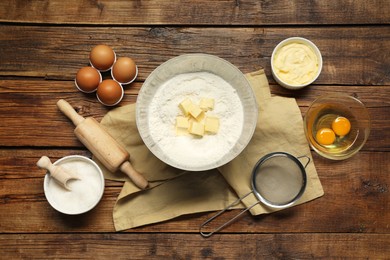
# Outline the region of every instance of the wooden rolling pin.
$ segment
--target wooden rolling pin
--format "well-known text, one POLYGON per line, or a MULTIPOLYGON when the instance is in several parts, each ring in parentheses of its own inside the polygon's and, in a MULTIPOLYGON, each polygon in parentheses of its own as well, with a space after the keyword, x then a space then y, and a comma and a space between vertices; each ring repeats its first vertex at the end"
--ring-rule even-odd
POLYGON ((130 157, 129 153, 119 144, 116 141, 111 135, 105 131, 102 127, 94 118, 90 117, 85 118, 79 115, 67 101, 62 99, 57 102, 58 108, 73 122, 76 127, 74 132, 77 137, 109 171, 116 172, 118 169, 129 177, 138 188, 145 189, 148 185, 147 180, 134 169, 129 161, 130 157))

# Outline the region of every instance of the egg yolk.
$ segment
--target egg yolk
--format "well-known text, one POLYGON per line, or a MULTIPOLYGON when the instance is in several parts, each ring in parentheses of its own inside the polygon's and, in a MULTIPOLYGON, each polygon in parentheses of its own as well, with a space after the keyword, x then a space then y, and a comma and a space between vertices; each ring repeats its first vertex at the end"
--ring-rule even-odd
POLYGON ((336 135, 340 136, 344 136, 348 134, 349 133, 351 128, 351 124, 349 120, 347 118, 343 117, 337 117, 332 123, 332 128, 336 135))
POLYGON ((336 138, 335 134, 333 130, 329 128, 321 128, 316 134, 316 140, 322 145, 328 145, 333 144, 336 138))

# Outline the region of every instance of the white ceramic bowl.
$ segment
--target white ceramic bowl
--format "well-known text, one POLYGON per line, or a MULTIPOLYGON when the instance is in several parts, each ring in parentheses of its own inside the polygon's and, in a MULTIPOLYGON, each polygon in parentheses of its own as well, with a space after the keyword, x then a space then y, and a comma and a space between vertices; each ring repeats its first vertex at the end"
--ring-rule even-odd
MULTIPOLYGON (((258 108, 254 94, 248 81, 239 69, 225 60, 215 56, 206 54, 186 54, 171 59, 156 68, 148 77, 145 81, 138 95, 136 105, 136 121, 139 133, 145 144, 154 155, 167 164, 180 169, 192 171, 199 171, 211 169, 224 165, 236 157, 246 147, 253 135, 256 126, 258 115, 258 108), (160 146, 150 132, 154 126, 149 123, 150 117, 149 113, 152 101, 155 97, 156 93, 163 84, 173 78, 179 75, 186 75, 198 72, 206 72, 217 76, 229 84, 231 90, 235 92, 243 109, 243 120, 242 130, 236 140, 231 140, 231 148, 223 151, 223 156, 218 156, 219 159, 211 160, 206 155, 203 159, 199 154, 200 162, 195 165, 190 165, 184 161, 176 160, 167 155, 166 148, 160 146)), ((190 154, 194 152, 189 147, 188 150, 183 152, 190 154)), ((180 104, 173 101, 172 106, 176 107, 180 104)), ((196 94, 199 89, 194 86, 194 91, 196 94)), ((171 127, 174 129, 174 122, 171 127)))
POLYGON ((314 43, 307 39, 300 37, 292 37, 284 40, 279 43, 274 49, 272 53, 271 60, 271 64, 272 74, 277 83, 286 88, 295 90, 296 89, 300 89, 311 84, 317 79, 321 72, 323 64, 322 56, 320 51, 316 45, 314 43), (318 66, 316 73, 312 76, 310 80, 302 84, 293 84, 289 83, 284 80, 278 75, 277 70, 275 64, 275 58, 276 54, 280 51, 280 49, 287 45, 292 43, 298 43, 303 44, 309 47, 314 53, 317 58, 318 66))
POLYGON ((68 184, 72 191, 67 190, 59 184, 51 177, 49 173, 46 174, 44 180, 44 192, 47 200, 54 209, 62 213, 70 215, 76 215, 86 213, 95 207, 99 202, 103 196, 105 185, 103 173, 97 164, 92 160, 86 157, 77 155, 72 155, 61 158, 52 164, 58 166, 60 165, 68 170, 73 172, 80 176, 80 180, 70 180, 68 184))

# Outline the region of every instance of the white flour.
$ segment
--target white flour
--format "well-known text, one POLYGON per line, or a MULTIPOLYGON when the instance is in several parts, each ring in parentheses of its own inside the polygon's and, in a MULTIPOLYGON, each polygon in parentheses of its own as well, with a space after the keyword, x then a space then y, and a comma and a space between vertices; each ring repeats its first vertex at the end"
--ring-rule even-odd
POLYGON ((69 180, 68 185, 71 191, 67 190, 56 182, 53 178, 49 178, 47 189, 48 193, 47 194, 48 198, 55 208, 59 209, 63 212, 70 214, 77 214, 91 208, 100 200, 102 189, 102 185, 104 185, 101 180, 99 173, 94 166, 82 161, 73 160, 71 161, 63 161, 60 165, 66 169, 75 173, 81 180, 69 180))
POLYGON ((156 93, 149 107, 149 124, 150 134, 155 142, 173 162, 192 167, 211 163, 219 160, 232 149, 242 132, 243 120, 243 108, 239 97, 234 88, 224 80, 218 76, 207 72, 196 72, 177 75, 160 86, 156 93), (213 98, 215 101, 214 110, 207 112, 207 115, 212 115, 218 117, 220 122, 220 127, 218 133, 214 135, 206 135, 201 138, 198 138, 191 135, 181 136, 177 136, 175 132, 175 121, 177 116, 183 114, 178 106, 185 98, 189 98, 193 103, 199 104, 201 98, 213 98))

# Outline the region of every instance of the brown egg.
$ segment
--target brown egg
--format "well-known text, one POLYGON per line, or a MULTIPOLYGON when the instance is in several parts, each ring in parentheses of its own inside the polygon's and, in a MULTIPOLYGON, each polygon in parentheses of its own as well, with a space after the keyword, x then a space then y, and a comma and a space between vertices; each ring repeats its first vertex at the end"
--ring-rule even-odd
POLYGON ((82 68, 77 72, 75 80, 75 84, 77 88, 81 91, 88 93, 95 91, 101 81, 101 77, 100 72, 95 69, 95 68, 87 66, 82 68))
POLYGON ((112 77, 119 82, 124 84, 128 84, 132 82, 135 78, 137 75, 137 68, 135 63, 131 58, 125 57, 121 57, 117 59, 112 68, 112 77))
POLYGON ((105 71, 110 69, 114 63, 115 61, 115 53, 112 49, 112 48, 106 45, 97 45, 91 50, 90 55, 90 61, 92 65, 92 66, 101 71, 105 71))
POLYGON ((114 80, 110 79, 107 79, 102 81, 99 85, 97 89, 97 93, 96 94, 99 101, 103 104, 108 106, 112 106, 118 104, 121 100, 123 96, 124 92, 122 87, 119 83, 114 80))

